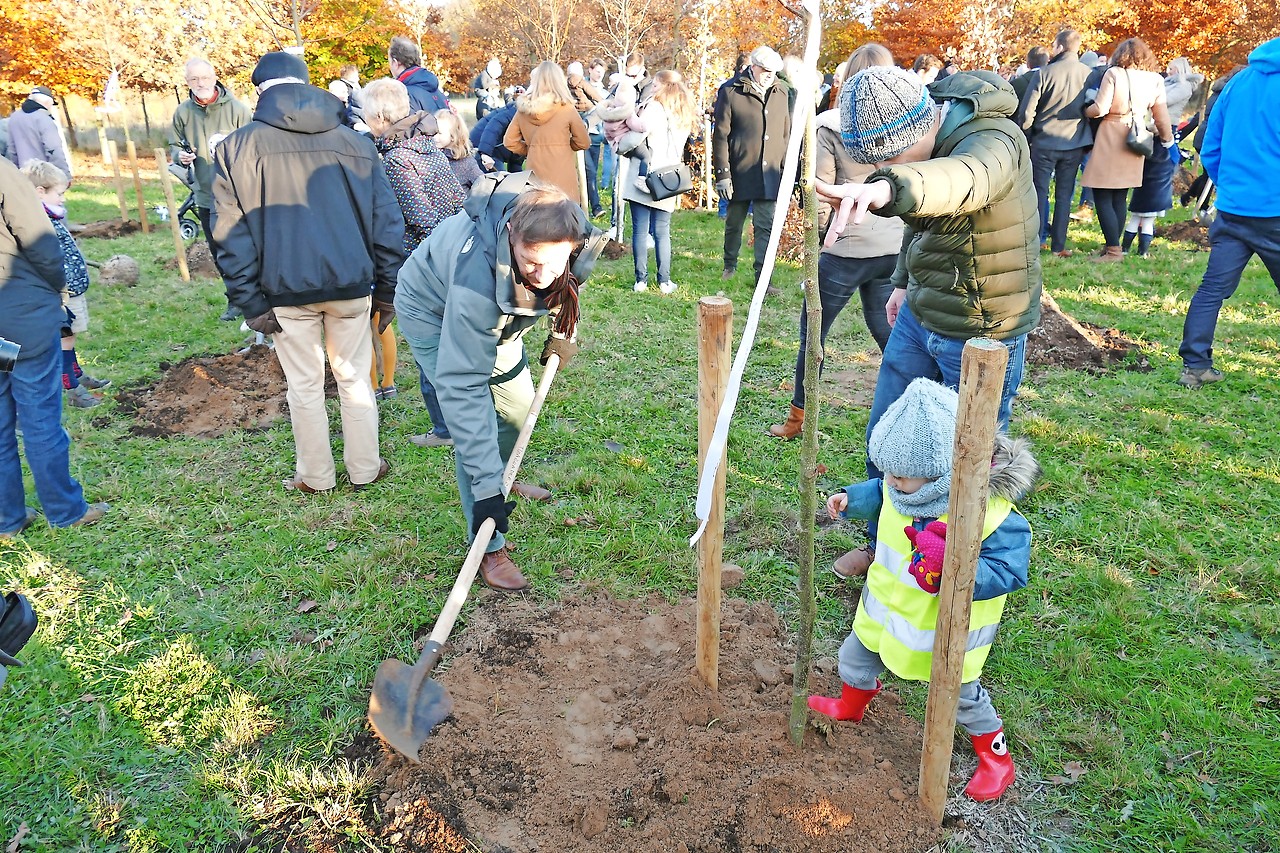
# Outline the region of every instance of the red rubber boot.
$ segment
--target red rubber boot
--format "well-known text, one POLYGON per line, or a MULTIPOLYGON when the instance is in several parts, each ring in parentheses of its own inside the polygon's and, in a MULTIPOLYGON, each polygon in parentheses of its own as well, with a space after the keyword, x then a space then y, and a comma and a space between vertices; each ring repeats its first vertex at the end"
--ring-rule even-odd
POLYGON ((975 801, 982 802, 998 799, 1013 782, 1015 778, 1015 768, 1008 750, 1002 728, 989 734, 970 736, 979 764, 965 791, 966 796, 975 801))
POLYGON ((841 721, 851 721, 860 722, 869 703, 882 689, 882 684, 878 679, 874 689, 858 689, 843 683, 841 696, 837 698, 818 696, 810 696, 807 703, 810 709, 841 721))

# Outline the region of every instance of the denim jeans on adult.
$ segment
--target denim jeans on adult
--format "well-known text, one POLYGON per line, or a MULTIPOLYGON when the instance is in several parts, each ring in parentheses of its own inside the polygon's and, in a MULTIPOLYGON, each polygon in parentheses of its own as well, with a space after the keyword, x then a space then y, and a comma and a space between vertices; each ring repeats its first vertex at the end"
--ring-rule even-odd
POLYGON ((50 527, 66 527, 79 520, 89 510, 81 486, 71 475, 69 469, 69 437, 62 425, 62 356, 58 334, 55 330, 45 353, 17 361, 12 373, 0 372, 0 532, 9 533, 17 530, 25 524, 26 508, 22 467, 16 434, 19 423, 23 432, 23 445, 39 501, 50 527))
POLYGON ((632 243, 635 277, 634 282, 647 281, 648 267, 647 237, 652 234, 656 256, 658 284, 666 283, 671 280, 671 247, 670 234, 671 212, 649 207, 636 202, 629 202, 633 225, 632 234, 632 243))
POLYGON ((601 205, 599 191, 600 187, 598 174, 601 154, 601 150, 604 144, 604 134, 591 134, 589 146, 584 152, 586 179, 590 213, 601 209, 601 205))
POLYGON ((432 428, 431 432, 441 438, 450 438, 451 436, 438 401, 438 397, 434 388, 428 379, 425 371, 419 365, 419 375, 420 389, 432 428))
POLYGON ((1078 148, 1066 150, 1047 150, 1033 145, 1031 151, 1032 159, 1033 181, 1041 207, 1042 217, 1041 242, 1050 241, 1052 252, 1065 251, 1067 232, 1075 187, 1075 178, 1084 154, 1084 149, 1078 148), (1049 203, 1048 198, 1051 181, 1055 182, 1052 221, 1048 222, 1049 203))
MULTIPOLYGON (((953 389, 958 389, 964 340, 948 337, 925 329, 913 315, 909 307, 903 303, 883 355, 866 434, 869 441, 871 432, 887 408, 900 397, 912 380, 922 377, 938 381, 953 389)), ((1013 404, 1023 373, 1026 338, 1024 334, 1001 342, 1010 352, 998 412, 998 428, 1007 431, 1013 404)), ((883 473, 867 460, 868 477, 879 478, 883 473)))
POLYGON ((1211 250, 1202 282, 1190 301, 1179 352, 1186 367, 1196 369, 1212 367, 1212 345, 1221 305, 1237 290, 1242 272, 1252 256, 1257 253, 1270 274, 1274 283, 1280 289, 1280 217, 1244 217, 1219 211, 1209 231, 1211 250))
POLYGON ((601 171, 600 186, 611 187, 614 180, 617 158, 613 150, 608 144, 604 144, 600 151, 601 171))
POLYGON ((750 213, 753 220, 754 246, 754 271, 757 282, 762 270, 772 228, 777 203, 773 200, 753 199, 740 200, 735 198, 729 202, 727 215, 725 220, 724 253, 724 270, 735 270, 738 263, 746 216, 750 213))
MULTIPOLYGON (((824 353, 827 336, 836 319, 855 293, 860 294, 865 323, 883 353, 891 331, 884 307, 894 289, 890 278, 896 266, 897 255, 868 258, 848 258, 822 252, 819 259, 818 276, 821 315, 820 338, 824 353)), ((807 301, 802 301, 800 320, 799 349, 796 364, 792 405, 801 409, 806 408, 803 381, 805 369, 808 332, 807 313, 807 301)))

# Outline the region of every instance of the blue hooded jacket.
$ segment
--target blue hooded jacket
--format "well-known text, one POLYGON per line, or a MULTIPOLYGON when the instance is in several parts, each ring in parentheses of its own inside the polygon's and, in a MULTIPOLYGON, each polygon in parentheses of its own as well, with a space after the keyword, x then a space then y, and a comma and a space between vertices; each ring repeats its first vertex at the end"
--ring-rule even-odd
POLYGON ((1248 67, 1234 76, 1222 92, 1210 116, 1201 153, 1202 162, 1217 187, 1217 208, 1226 213, 1250 217, 1280 217, 1280 195, 1274 191, 1275 177, 1280 171, 1280 114, 1275 107, 1280 101, 1280 37, 1261 44, 1250 54, 1248 67))

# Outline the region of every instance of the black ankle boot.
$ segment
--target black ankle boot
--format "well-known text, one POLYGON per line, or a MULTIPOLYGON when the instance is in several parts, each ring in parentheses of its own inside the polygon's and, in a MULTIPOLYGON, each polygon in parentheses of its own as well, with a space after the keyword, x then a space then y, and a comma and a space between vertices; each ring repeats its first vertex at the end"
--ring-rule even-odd
POLYGON ((1139 232, 1126 230, 1123 235, 1121 247, 1123 252, 1128 252, 1131 247, 1134 240, 1137 236, 1139 232))

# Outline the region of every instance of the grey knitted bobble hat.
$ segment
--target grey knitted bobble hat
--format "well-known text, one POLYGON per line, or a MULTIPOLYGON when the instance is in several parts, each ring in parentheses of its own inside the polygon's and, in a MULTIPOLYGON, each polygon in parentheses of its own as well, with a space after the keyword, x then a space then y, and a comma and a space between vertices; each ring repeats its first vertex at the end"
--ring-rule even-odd
POLYGON ((884 473, 904 477, 934 479, 950 474, 952 467, 958 396, 957 392, 929 379, 917 378, 910 383, 901 397, 888 407, 872 431, 868 445, 868 457, 884 473))
POLYGON ((875 66, 860 71, 842 85, 839 95, 839 112, 842 141, 852 159, 861 164, 876 164, 895 157, 920 140, 931 128, 937 110, 925 86, 911 73, 896 67, 875 66))

